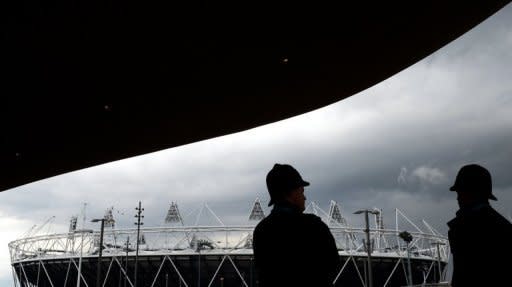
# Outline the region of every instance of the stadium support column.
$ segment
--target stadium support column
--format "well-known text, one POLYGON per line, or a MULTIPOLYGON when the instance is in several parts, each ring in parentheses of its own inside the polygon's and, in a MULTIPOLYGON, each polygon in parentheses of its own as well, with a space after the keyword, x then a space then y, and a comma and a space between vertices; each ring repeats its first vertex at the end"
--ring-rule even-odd
POLYGON ((129 241, 130 237, 128 236, 127 235, 127 240, 125 244, 126 252, 125 263, 125 267, 126 273, 124 281, 124 287, 128 286, 127 285, 128 269, 128 259, 130 243, 129 241))
POLYGON ((75 233, 79 233, 81 234, 80 253, 78 270, 77 281, 77 287, 80 287, 81 283, 82 271, 82 263, 83 251, 84 233, 93 233, 93 230, 87 229, 83 229, 81 230, 75 230, 74 234, 75 233))
POLYGON ((143 214, 142 216, 141 214, 144 209, 141 207, 141 203, 139 200, 139 203, 138 208, 135 208, 137 214, 134 216, 137 218, 137 222, 134 223, 137 225, 137 229, 136 248, 135 264, 134 269, 134 287, 137 287, 137 282, 138 262, 139 245, 140 239, 140 226, 144 224, 141 222, 141 218, 144 218, 143 214))
POLYGON ((372 267, 371 256, 372 248, 370 239, 369 218, 368 213, 375 214, 377 214, 377 212, 373 210, 366 209, 364 210, 359 210, 353 213, 356 214, 360 214, 364 213, 365 215, 365 223, 366 243, 368 270, 368 285, 369 287, 373 287, 373 280, 372 267))
POLYGON ((440 249, 440 245, 445 245, 445 243, 441 242, 435 242, 431 244, 434 245, 437 247, 437 259, 438 271, 439 277, 438 282, 441 282, 442 280, 442 275, 441 258, 440 249))

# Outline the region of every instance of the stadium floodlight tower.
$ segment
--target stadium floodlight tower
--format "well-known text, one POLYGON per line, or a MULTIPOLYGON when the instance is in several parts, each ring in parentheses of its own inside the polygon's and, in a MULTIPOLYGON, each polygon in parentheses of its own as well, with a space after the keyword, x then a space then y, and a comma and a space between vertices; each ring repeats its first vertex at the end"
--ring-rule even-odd
POLYGON ((367 251, 368 269, 368 285, 369 287, 373 287, 372 262, 371 264, 371 247, 370 235, 369 222, 369 218, 368 213, 375 215, 379 213, 378 212, 372 209, 362 209, 364 210, 359 210, 353 213, 356 214, 360 214, 364 213, 365 215, 365 228, 364 232, 366 233, 366 247, 367 251))
POLYGON ((264 218, 265 218, 265 214, 261 206, 261 204, 259 198, 256 198, 255 203, 254 201, 253 207, 249 216, 249 221, 258 221, 258 222, 264 218))

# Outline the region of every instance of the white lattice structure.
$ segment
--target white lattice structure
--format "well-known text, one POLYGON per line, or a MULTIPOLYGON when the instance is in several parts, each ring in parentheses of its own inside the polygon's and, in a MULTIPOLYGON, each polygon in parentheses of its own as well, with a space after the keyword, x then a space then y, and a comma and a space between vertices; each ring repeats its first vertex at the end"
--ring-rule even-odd
MULTIPOLYGON (((144 238, 144 244, 140 246, 138 263, 139 267, 138 286, 257 286, 257 277, 253 266, 252 235, 254 224, 231 226, 225 226, 205 203, 199 213, 205 209, 209 210, 220 224, 216 226, 169 226, 140 228, 144 238)), ((99 246, 95 243, 100 231, 83 231, 75 229, 67 233, 30 236, 9 243, 14 278, 17 286, 76 286, 79 280, 83 286, 94 286, 99 246)), ((414 239, 411 245, 413 266, 415 266, 415 284, 439 280, 438 264, 445 266, 448 260, 449 250, 447 239, 425 222, 423 224, 428 232, 422 230, 397 209, 395 213, 396 224, 394 229, 384 229, 382 213, 375 219, 376 228, 371 228, 370 233, 373 243, 372 255, 374 259, 375 286, 394 286, 405 285, 405 271, 406 246, 398 236, 400 230, 399 219, 411 224, 417 229, 410 232, 414 239), (439 258, 436 243, 441 243, 439 258)), ((367 256, 363 246, 364 228, 350 226, 342 215, 339 206, 333 200, 328 212, 323 211, 316 203, 311 203, 307 210, 318 215, 328 224, 335 239, 343 263, 336 279, 336 285, 351 283, 364 286, 364 261, 367 256)), ((133 286, 133 269, 135 249, 136 228, 119 228, 104 230, 102 266, 102 275, 103 286, 133 286), (125 244, 131 240, 131 245, 127 248, 125 244)), ((249 217, 259 216, 263 211, 256 201, 249 217)), ((171 215, 177 218, 174 210, 171 215)))

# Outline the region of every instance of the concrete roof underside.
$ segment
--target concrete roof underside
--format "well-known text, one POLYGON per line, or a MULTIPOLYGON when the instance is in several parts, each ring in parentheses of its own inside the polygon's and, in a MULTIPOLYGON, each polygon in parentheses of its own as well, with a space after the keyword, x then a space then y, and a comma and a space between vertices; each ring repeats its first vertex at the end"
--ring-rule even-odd
POLYGON ((1 61, 2 79, 0 105, 0 174, 0 191, 67 172, 245 130, 317 109, 355 94, 380 82, 422 59, 463 34, 506 5, 510 1, 423 1, 406 4, 381 3, 370 6, 342 6, 320 1, 307 3, 265 1, 224 4, 215 2, 183 1, 163 1, 157 3, 131 0, 19 1, 10 0, 2 2, 3 40, 1 61))

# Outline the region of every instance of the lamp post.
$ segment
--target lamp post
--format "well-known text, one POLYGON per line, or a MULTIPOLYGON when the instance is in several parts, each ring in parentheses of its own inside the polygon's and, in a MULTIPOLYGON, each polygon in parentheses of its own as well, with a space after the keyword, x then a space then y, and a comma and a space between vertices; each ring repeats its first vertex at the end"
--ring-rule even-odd
POLYGON ((368 267, 368 285, 369 287, 373 287, 373 277, 372 273, 371 250, 370 231, 369 226, 369 218, 368 214, 378 214, 378 212, 373 210, 367 209, 363 209, 365 210, 359 210, 353 213, 356 214, 365 214, 365 220, 366 226, 365 224, 366 242, 367 255, 368 267))
POLYGON ((441 266, 440 249, 439 245, 446 245, 445 243, 438 241, 431 244, 434 245, 437 247, 437 256, 438 266, 439 282, 441 282, 442 276, 441 266))
POLYGON ((399 237, 405 241, 407 245, 406 246, 407 250, 408 270, 408 281, 409 281, 408 285, 412 286, 413 282, 412 281, 412 274, 410 258, 410 245, 409 245, 413 238, 411 234, 409 232, 405 231, 399 233, 399 237))
POLYGON ((101 222, 100 236, 99 247, 99 252, 97 268, 97 274, 96 287, 101 287, 101 264, 102 256, 103 244, 103 240, 104 228, 105 218, 100 218, 102 219, 92 219, 91 222, 95 223, 97 222, 101 222))

